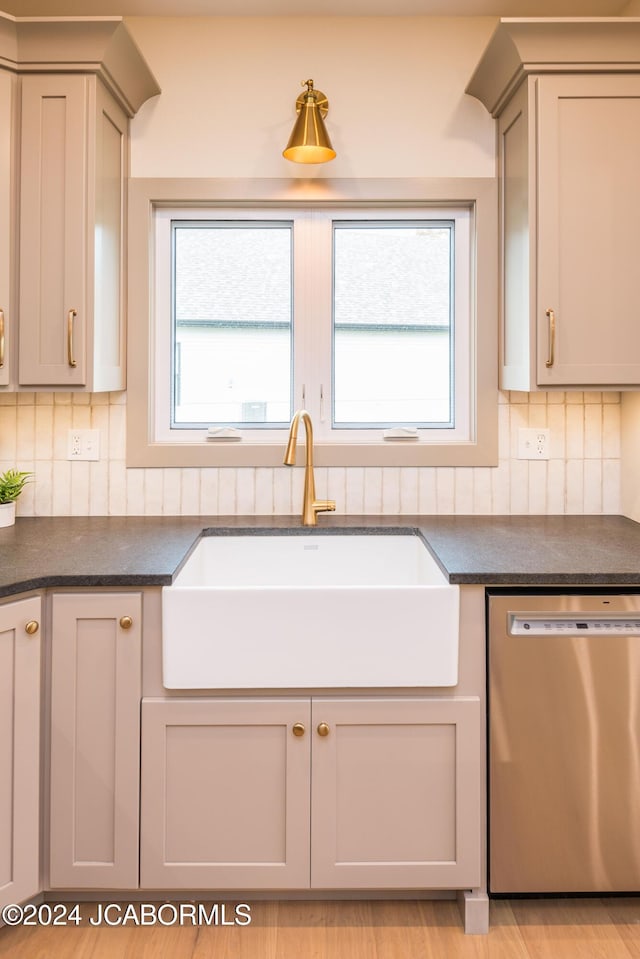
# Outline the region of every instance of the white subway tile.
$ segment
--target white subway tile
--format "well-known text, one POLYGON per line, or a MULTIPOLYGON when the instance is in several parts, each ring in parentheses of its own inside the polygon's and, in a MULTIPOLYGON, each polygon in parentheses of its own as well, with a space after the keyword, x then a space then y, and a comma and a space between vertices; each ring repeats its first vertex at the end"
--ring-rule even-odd
POLYGON ((382 476, 382 483, 381 510, 382 514, 397 515, 400 513, 400 469, 397 467, 386 467, 381 470, 382 476))
POLYGON ((67 458, 68 446, 68 432, 71 428, 72 424, 71 419, 72 411, 70 405, 54 405, 53 412, 53 456, 54 460, 63 460, 67 458))
POLYGON ((601 459, 602 455, 603 415, 602 416, 603 409, 602 404, 593 404, 585 405, 585 412, 584 427, 585 431, 584 438, 585 442, 584 449, 584 453, 585 459, 601 459))
POLYGON ((198 515, 200 512, 200 470, 193 468, 183 468, 181 471, 181 489, 180 512, 183 515, 198 515))
POLYGON ((273 468, 259 467, 255 469, 255 507, 256 515, 263 516, 272 516, 274 513, 274 472, 273 468))
POLYGON ((539 515, 547 512, 547 461, 540 461, 532 460, 527 462, 529 468, 528 487, 529 491, 528 504, 528 513, 534 515, 539 515))
POLYGON ((163 476, 162 505, 162 510, 165 515, 179 515, 181 507, 181 468, 166 468, 162 470, 163 476))
POLYGON ((346 487, 345 494, 345 502, 342 510, 345 514, 352 515, 362 515, 364 511, 364 503, 365 469, 362 467, 347 467, 345 473, 346 473, 345 480, 346 487))
POLYGON ((16 459, 17 441, 17 405, 11 405, 4 406, 0 405, 0 460, 6 460, 10 463, 15 463, 16 459))
POLYGON ((296 500, 295 509, 293 503, 293 485, 294 477, 302 471, 296 467, 287 467, 284 466, 273 469, 274 483, 274 495, 273 499, 274 509, 274 515, 290 515, 301 512, 302 496, 301 488, 296 482, 296 492, 300 491, 300 498, 296 500))
POLYGON ((510 513, 510 479, 511 473, 510 466, 510 462, 504 460, 500 460, 498 466, 490 470, 491 476, 491 488, 492 510, 494 514, 502 515, 510 513))
POLYGON ((246 467, 236 470, 236 491, 235 512, 239 515, 254 515, 256 510, 255 507, 255 469, 246 467))
POLYGON ((89 462, 89 514, 103 516, 109 515, 109 464, 107 460, 101 459, 102 460, 89 462))
POLYGON ((399 510, 400 514, 417 514, 418 510, 419 494, 419 484, 418 469, 414 467, 407 467, 399 470, 399 483, 400 487, 399 510))
POLYGON ((214 516, 218 514, 218 492, 219 472, 217 468, 207 468, 201 470, 200 481, 200 514, 214 516))
POLYGON ((446 467, 438 467, 436 470, 436 490, 437 514, 451 514, 455 512, 455 469, 446 467))
POLYGON ((569 514, 580 514, 584 512, 584 459, 569 459, 566 464, 566 512, 569 514))
POLYGON ((47 516, 52 515, 53 509, 53 460, 36 462, 34 469, 33 485, 34 503, 34 515, 41 516, 47 516))
POLYGON ((426 515, 435 515, 437 512, 436 469, 434 468, 424 467, 419 469, 418 490, 418 513, 426 515))
POLYGON ((343 467, 333 467, 326 470, 326 477, 327 485, 324 493, 316 488, 317 499, 331 499, 335 501, 336 505, 336 512, 344 514, 345 510, 346 494, 346 469, 343 467))
POLYGON ((566 458, 574 460, 582 459, 584 455, 584 415, 585 407, 580 404, 575 404, 566 406, 566 437, 565 442, 566 458))
POLYGON ((89 514, 89 499, 90 473, 89 469, 90 463, 86 461, 71 462, 71 515, 80 516, 89 514))
POLYGON ((109 430, 108 443, 109 457, 113 459, 126 459, 126 410, 124 406, 118 405, 109 405, 109 430))
POLYGON ((369 467, 364 472, 364 514, 369 515, 380 515, 382 512, 382 502, 383 490, 382 469, 378 467, 369 467))
POLYGON ((550 459, 564 459, 566 454, 566 407, 563 405, 551 405, 547 407, 547 423, 550 433, 550 459))
POLYGON ((621 454, 621 407, 619 403, 615 405, 602 405, 603 419, 602 454, 604 459, 610 459, 619 458, 621 454))
POLYGON ((53 461, 53 444, 54 430, 53 425, 54 413, 53 406, 35 406, 35 459, 40 461, 44 460, 53 461))
POLYGON ((127 515, 128 511, 128 486, 127 471, 123 460, 108 460, 108 511, 109 515, 127 515))
POLYGON ((606 514, 616 514, 620 513, 621 507, 621 469, 620 459, 606 459, 602 460, 603 474, 602 484, 603 488, 602 511, 606 514))
POLYGON ((597 514, 602 513, 603 496, 602 495, 602 461, 599 459, 588 459, 584 461, 584 482, 583 505, 583 512, 587 514, 597 514))
POLYGON ((484 515, 492 513, 492 485, 491 481, 492 469, 488 468, 475 468, 471 471, 473 475, 473 513, 484 515))
POLYGON ((524 460, 512 460, 511 464, 510 489, 510 512, 514 514, 527 514, 529 511, 529 480, 528 461, 524 460))
POLYGON ((23 406, 18 405, 17 409, 16 432, 16 459, 17 463, 23 463, 26 461, 32 461, 35 457, 35 405, 23 406))
POLYGON ((546 509, 549 514, 563 514, 566 510, 566 465, 564 459, 550 459, 547 463, 547 488, 546 509))
POLYGON ((52 511, 53 515, 71 515, 71 462, 64 460, 54 460, 53 467, 53 498, 52 511))
POLYGON ((506 406, 499 406, 498 411, 498 440, 499 458, 507 460, 511 456, 510 416, 510 407, 506 406))
POLYGON ((469 515, 473 513, 474 503, 474 494, 473 471, 471 468, 459 468, 454 471, 454 494, 455 498, 454 503, 454 510, 456 514, 460 514, 469 515))
POLYGON ((143 470, 144 478, 143 490, 144 502, 144 515, 162 515, 163 511, 163 470, 155 468, 147 468, 143 470))
POLYGON ((127 490, 126 501, 126 509, 127 515, 145 515, 145 469, 126 469, 126 476, 127 490))

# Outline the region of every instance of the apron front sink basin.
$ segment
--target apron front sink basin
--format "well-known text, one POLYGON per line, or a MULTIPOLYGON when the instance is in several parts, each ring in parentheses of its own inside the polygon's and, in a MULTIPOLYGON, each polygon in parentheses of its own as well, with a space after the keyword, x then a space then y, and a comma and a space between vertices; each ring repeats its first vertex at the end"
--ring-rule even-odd
POLYGON ((397 687, 452 686, 458 682, 459 587, 449 584, 419 534, 399 534, 218 535, 202 537, 170 586, 163 588, 163 682, 166 688, 219 688, 397 687))

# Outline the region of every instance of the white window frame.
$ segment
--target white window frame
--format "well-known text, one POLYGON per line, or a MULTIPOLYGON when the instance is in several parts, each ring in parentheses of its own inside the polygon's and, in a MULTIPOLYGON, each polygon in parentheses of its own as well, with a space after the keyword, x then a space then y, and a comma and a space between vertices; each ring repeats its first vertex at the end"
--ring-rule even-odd
MULTIPOLYGON (((152 346, 156 368, 153 426, 156 442, 187 444, 207 441, 207 428, 171 427, 172 367, 172 258, 171 229, 173 221, 214 221, 234 222, 285 221, 293 223, 293 375, 295 408, 307 408, 314 422, 314 435, 317 443, 358 444, 395 442, 384 438, 386 427, 332 427, 332 255, 334 222, 402 222, 434 220, 454 221, 454 285, 455 321, 452 325, 454 382, 454 426, 418 429, 416 439, 399 441, 415 443, 468 443, 471 439, 471 363, 474 352, 474 344, 470 294, 471 278, 467 265, 470 261, 470 212, 463 208, 444 208, 410 211, 385 208, 363 210, 253 210, 228 208, 202 209, 169 208, 157 210, 155 216, 155 311, 152 346)), ((242 442, 258 444, 281 443, 285 446, 289 429, 245 427, 238 431, 242 442)))
POLYGON ((253 202, 238 198, 238 186, 227 181, 169 180, 131 180, 130 185, 129 361, 127 466, 256 466, 281 464, 287 430, 272 429, 242 430, 242 441, 208 442, 205 430, 170 429, 170 296, 166 294, 171 272, 162 265, 170 247, 170 220, 203 218, 296 220, 297 237, 304 238, 305 225, 320 219, 330 235, 333 220, 455 219, 456 224, 468 223, 469 231, 456 227, 456 264, 469 263, 469 271, 456 271, 456 384, 466 389, 468 399, 457 402, 455 431, 445 428, 419 430, 419 440, 386 442, 380 429, 331 429, 330 402, 324 387, 326 409, 322 408, 318 387, 327 377, 318 373, 318 357, 331 358, 331 237, 318 249, 305 240, 300 249, 294 246, 294 264, 312 280, 303 287, 294 282, 294 358, 295 406, 308 408, 314 421, 316 463, 321 466, 378 465, 495 465, 497 461, 497 222, 494 180, 450 180, 420 181, 413 199, 406 193, 417 181, 369 181, 368 202, 348 197, 332 183, 323 186, 323 197, 290 198, 291 183, 252 181, 253 202), (459 309, 467 296, 468 310, 459 309))

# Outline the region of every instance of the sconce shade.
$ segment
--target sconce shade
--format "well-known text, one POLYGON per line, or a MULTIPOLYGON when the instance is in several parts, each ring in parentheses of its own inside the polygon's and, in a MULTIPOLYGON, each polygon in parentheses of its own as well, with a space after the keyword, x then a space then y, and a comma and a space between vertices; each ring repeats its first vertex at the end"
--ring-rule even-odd
POLYGON ((325 127, 323 117, 328 113, 328 101, 324 94, 314 89, 312 80, 306 80, 307 91, 299 96, 296 103, 298 115, 283 156, 289 160, 300 163, 322 163, 332 160, 336 155, 325 127))

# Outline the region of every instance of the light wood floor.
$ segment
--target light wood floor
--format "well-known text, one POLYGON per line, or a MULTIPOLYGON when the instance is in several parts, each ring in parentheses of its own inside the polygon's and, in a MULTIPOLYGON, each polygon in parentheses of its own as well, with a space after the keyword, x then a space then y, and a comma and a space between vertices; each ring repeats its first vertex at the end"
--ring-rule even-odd
POLYGON ((0 957, 9 959, 628 959, 640 956, 640 898, 528 901, 494 901, 491 905, 491 930, 487 936, 465 936, 455 902, 252 902, 251 907, 252 923, 246 926, 180 926, 124 927, 90 926, 87 920, 95 906, 82 905, 83 925, 76 927, 0 928, 0 957))

